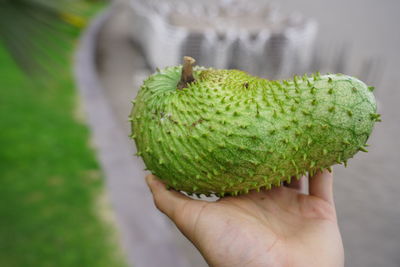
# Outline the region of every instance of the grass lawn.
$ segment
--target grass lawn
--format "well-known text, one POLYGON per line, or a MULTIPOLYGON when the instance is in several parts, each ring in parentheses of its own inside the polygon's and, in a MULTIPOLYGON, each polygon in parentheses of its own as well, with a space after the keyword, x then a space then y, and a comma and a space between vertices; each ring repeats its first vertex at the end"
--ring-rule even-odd
POLYGON ((65 44, 70 52, 68 57, 58 58, 62 66, 52 70, 52 78, 47 81, 47 86, 38 86, 34 84, 21 73, 5 49, 0 42, 0 227, 0 266, 10 267, 17 266, 108 266, 124 266, 124 261, 117 247, 115 239, 115 231, 109 223, 102 219, 98 201, 104 191, 103 187, 104 183, 92 150, 89 145, 88 128, 76 119, 77 95, 71 72, 73 50, 78 34, 71 34, 71 40, 65 44))

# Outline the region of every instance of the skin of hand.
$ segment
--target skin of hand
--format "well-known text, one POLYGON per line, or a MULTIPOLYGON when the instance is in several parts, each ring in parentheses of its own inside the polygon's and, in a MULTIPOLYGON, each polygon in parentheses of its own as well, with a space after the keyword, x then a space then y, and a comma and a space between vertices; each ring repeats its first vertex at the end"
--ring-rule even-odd
POLYGON ((333 199, 332 174, 325 170, 310 178, 308 191, 305 187, 307 176, 295 181, 286 186, 275 187, 270 190, 264 190, 234 197, 224 197, 215 202, 209 202, 202 200, 195 200, 173 190, 167 190, 165 185, 156 177, 149 174, 146 179, 154 198, 155 206, 173 221, 179 229, 199 250, 209 265, 217 267, 270 266, 279 267, 283 266, 308 267, 333 267, 344 266, 344 252, 333 199))

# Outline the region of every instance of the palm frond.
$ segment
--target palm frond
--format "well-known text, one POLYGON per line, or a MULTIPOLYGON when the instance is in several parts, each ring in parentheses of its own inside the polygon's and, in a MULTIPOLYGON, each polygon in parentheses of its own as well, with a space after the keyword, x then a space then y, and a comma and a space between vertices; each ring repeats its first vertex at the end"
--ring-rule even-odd
POLYGON ((77 33, 79 29, 85 25, 86 21, 81 15, 85 1, 79 0, 2 0, 0 3, 0 39, 3 43, 22 70, 31 76, 37 76, 37 74, 51 74, 51 70, 59 64, 61 64, 60 59, 65 52, 70 35, 77 33))

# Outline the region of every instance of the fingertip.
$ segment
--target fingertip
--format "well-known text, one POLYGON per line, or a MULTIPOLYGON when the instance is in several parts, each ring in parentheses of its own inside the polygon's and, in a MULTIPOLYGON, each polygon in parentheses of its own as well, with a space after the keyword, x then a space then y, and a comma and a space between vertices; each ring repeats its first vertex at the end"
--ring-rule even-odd
POLYGON ((168 191, 167 187, 164 182, 163 182, 156 176, 152 174, 150 174, 146 176, 146 182, 151 191, 153 195, 163 193, 164 191, 168 191))
POLYGON ((325 169, 322 171, 317 172, 315 176, 317 175, 321 175, 319 176, 327 178, 331 178, 333 177, 333 173, 332 169, 328 170, 329 169, 325 169))
POLYGON ((333 203, 333 173, 329 171, 326 169, 322 170, 324 171, 319 171, 312 177, 310 177, 309 184, 309 190, 310 194, 323 199, 329 202, 333 203))
POLYGON ((184 201, 191 200, 189 198, 176 191, 172 190, 168 190, 165 184, 155 175, 150 174, 145 177, 146 182, 148 185, 152 194, 155 205, 160 211, 164 213, 172 219, 174 218, 174 211, 180 207, 184 201))
POLYGON ((145 178, 146 184, 147 184, 149 188, 151 188, 151 184, 153 179, 152 175, 153 176, 152 174, 149 174, 145 176, 145 178))
POLYGON ((155 177, 153 174, 148 174, 145 178, 148 185, 151 186, 154 182, 158 182, 157 181, 156 175, 155 177))

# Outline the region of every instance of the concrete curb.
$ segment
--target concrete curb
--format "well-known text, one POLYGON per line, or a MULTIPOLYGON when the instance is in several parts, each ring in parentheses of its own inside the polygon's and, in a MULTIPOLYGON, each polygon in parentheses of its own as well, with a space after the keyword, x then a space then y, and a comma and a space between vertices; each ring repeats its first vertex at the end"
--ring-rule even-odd
POLYGON ((88 122, 97 152, 97 156, 106 178, 106 186, 116 218, 119 233, 122 240, 122 245, 130 265, 137 267, 169 266, 174 267, 186 266, 190 265, 176 245, 171 231, 172 227, 165 217, 155 209, 151 196, 144 180, 145 173, 141 162, 133 160, 134 148, 132 144, 124 134, 106 98, 96 70, 95 58, 98 36, 103 26, 113 12, 113 5, 111 7, 94 19, 81 37, 75 60, 75 79, 85 110, 88 122))

